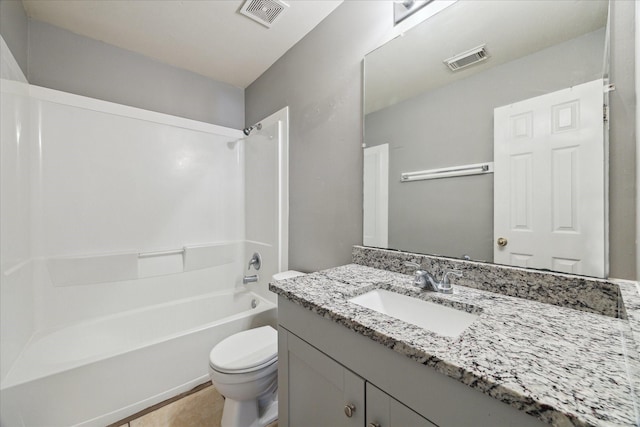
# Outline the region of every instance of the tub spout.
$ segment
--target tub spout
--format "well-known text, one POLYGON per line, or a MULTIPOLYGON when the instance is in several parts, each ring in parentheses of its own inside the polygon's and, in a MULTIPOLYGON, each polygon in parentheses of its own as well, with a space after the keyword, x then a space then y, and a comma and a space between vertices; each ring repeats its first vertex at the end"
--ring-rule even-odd
POLYGON ((259 276, 256 274, 257 275, 244 276, 243 279, 243 284, 254 283, 258 281, 259 280, 259 276))

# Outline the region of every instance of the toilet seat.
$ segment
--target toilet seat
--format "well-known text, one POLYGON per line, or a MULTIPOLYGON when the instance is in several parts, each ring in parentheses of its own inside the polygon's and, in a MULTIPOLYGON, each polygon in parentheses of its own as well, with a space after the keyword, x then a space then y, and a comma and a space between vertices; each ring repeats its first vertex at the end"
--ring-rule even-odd
POLYGON ((234 374, 243 374, 248 373, 255 372, 266 369, 273 365, 277 364, 277 356, 272 359, 262 364, 256 366, 239 369, 227 369, 217 366, 210 362, 209 367, 215 371, 220 373, 233 375, 234 374))
POLYGON ((277 331, 270 326, 265 326, 258 328, 252 329, 240 332, 224 339, 211 350, 209 357, 209 362, 211 369, 221 373, 230 374, 241 374, 251 372, 255 372, 269 367, 277 362, 277 331))

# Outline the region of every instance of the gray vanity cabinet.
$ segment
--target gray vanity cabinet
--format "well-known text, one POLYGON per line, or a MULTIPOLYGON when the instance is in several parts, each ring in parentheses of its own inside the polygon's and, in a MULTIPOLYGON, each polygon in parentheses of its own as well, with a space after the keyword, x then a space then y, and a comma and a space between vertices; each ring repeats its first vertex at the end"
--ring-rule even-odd
POLYGON ((280 400, 280 415, 279 426, 330 427, 419 427, 438 427, 381 390, 354 373, 287 330, 280 329, 286 351, 280 353, 279 368, 287 378, 286 387, 288 397, 280 400), (282 400, 286 400, 288 409, 285 417, 282 400))
POLYGON ((365 383, 363 379, 292 334, 287 334, 287 356, 279 359, 280 369, 284 368, 281 363, 285 361, 288 374, 288 424, 283 423, 282 416, 279 425, 318 427, 364 427, 365 413, 365 383))
POLYGON ((280 296, 278 300, 278 337, 279 427, 339 427, 343 426, 374 427, 438 426, 443 427, 542 427, 541 421, 413 360, 361 334, 280 296), (350 404, 353 408, 345 411, 350 404))
POLYGON ((370 383, 366 383, 366 423, 367 427, 438 427, 429 421, 370 383))

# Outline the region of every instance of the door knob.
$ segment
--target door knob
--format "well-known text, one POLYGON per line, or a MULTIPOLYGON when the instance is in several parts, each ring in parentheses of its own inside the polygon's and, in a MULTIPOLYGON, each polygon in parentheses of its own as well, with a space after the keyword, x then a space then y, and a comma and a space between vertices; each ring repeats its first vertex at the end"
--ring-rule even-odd
POLYGON ((344 408, 345 415, 350 418, 352 417, 356 409, 354 405, 350 403, 348 404, 346 404, 344 408))
POLYGON ((507 239, 502 237, 501 237, 497 239, 497 242, 498 246, 503 247, 507 245, 508 243, 507 239))

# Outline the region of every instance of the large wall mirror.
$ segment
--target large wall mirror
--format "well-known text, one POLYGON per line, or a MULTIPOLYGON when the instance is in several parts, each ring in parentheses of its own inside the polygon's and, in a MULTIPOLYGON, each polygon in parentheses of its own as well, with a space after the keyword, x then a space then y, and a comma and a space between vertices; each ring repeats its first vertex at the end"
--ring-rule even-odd
POLYGON ((601 277, 608 276, 607 199, 607 120, 602 112, 607 100, 608 48, 608 1, 594 0, 551 1, 545 0, 496 1, 459 1, 365 56, 364 154, 364 220, 363 241, 364 245, 601 277))

